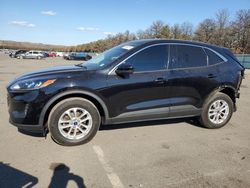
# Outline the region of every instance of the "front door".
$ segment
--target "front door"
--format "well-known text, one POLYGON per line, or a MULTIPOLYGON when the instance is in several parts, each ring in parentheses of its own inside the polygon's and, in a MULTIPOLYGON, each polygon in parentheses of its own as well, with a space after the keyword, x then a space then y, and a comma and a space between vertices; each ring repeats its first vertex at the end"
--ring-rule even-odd
POLYGON ((167 96, 166 85, 167 85, 166 78, 166 66, 168 59, 168 45, 159 45, 155 46, 151 46, 136 53, 123 62, 123 63, 131 65, 134 69, 134 72, 124 77, 122 77, 116 74, 115 71, 108 75, 108 81, 109 99, 111 112, 110 113, 111 118, 115 121, 121 122, 126 121, 134 121, 144 119, 146 120, 156 118, 166 117, 169 111, 170 102, 167 96))

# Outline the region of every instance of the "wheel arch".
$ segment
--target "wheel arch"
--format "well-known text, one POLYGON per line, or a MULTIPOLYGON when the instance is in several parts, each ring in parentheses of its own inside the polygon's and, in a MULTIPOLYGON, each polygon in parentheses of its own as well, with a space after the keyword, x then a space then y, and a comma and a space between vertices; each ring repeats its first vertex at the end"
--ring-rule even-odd
POLYGON ((210 97, 219 92, 223 93, 229 96, 232 100, 233 101, 235 110, 236 110, 236 106, 235 105, 236 101, 236 97, 237 91, 233 86, 229 85, 220 85, 222 86, 218 87, 211 92, 205 99, 203 105, 204 107, 204 105, 210 97))
POLYGON ((231 98, 234 103, 236 102, 236 93, 237 93, 235 88, 234 88, 231 86, 225 86, 227 87, 223 87, 218 91, 227 95, 231 98))
POLYGON ((101 116, 102 120, 104 120, 109 117, 109 115, 107 107, 103 100, 98 96, 95 94, 88 91, 76 90, 72 91, 68 91, 55 95, 53 98, 49 100, 43 108, 39 119, 39 125, 40 125, 44 127, 47 122, 49 115, 53 107, 59 102, 65 99, 72 97, 79 97, 84 98, 88 100, 94 104, 97 108, 98 109, 101 116))

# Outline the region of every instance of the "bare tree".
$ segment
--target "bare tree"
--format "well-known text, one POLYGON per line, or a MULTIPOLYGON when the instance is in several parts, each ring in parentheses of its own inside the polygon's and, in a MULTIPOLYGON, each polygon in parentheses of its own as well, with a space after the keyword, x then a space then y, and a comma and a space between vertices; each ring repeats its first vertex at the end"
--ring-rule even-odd
POLYGON ((198 28, 195 33, 195 39, 203 42, 208 42, 213 43, 214 39, 214 37, 213 39, 216 29, 216 24, 214 20, 212 19, 205 19, 204 21, 199 24, 198 28))
POLYGON ((228 43, 229 27, 229 14, 228 10, 224 9, 222 10, 221 10, 216 13, 216 17, 215 21, 216 25, 216 30, 214 34, 215 34, 214 39, 214 43, 218 45, 222 45, 223 46, 228 47, 231 45, 228 43))
POLYGON ((192 24, 188 22, 185 22, 181 24, 181 27, 182 39, 187 40, 191 40, 193 37, 193 26, 192 24))
POLYGON ((179 24, 175 24, 171 29, 172 38, 175 39, 181 39, 182 33, 182 32, 181 28, 179 24))
POLYGON ((250 53, 250 9, 246 10, 239 10, 236 14, 236 18, 234 22, 233 21, 233 26, 232 31, 233 29, 233 34, 235 35, 235 39, 234 46, 236 49, 238 51, 242 53, 250 53))

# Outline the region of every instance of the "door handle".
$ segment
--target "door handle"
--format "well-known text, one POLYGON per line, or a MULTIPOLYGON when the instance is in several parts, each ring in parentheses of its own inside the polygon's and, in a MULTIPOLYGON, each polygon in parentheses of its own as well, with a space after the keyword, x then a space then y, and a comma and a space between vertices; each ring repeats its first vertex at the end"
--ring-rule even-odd
POLYGON ((154 80, 154 81, 160 84, 162 84, 166 82, 166 79, 165 79, 161 77, 154 80))
POLYGON ((207 78, 212 79, 212 78, 216 78, 217 76, 213 74, 208 74, 207 78))

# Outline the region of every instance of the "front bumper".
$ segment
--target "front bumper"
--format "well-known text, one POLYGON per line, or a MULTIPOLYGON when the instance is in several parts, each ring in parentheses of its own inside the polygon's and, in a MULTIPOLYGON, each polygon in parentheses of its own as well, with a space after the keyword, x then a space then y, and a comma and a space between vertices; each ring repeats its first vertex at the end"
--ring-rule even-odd
POLYGON ((40 115, 43 108, 46 103, 46 97, 38 90, 33 90, 35 91, 30 91, 22 93, 13 93, 9 92, 7 98, 8 107, 9 115, 9 122, 18 128, 18 129, 25 130, 32 132, 41 132, 44 130, 44 126, 39 124, 40 115))
POLYGON ((33 125, 19 124, 14 122, 10 119, 9 118, 9 122, 13 125, 19 129, 17 130, 22 130, 30 132, 39 133, 44 133, 44 127, 38 124, 39 125, 33 125))

